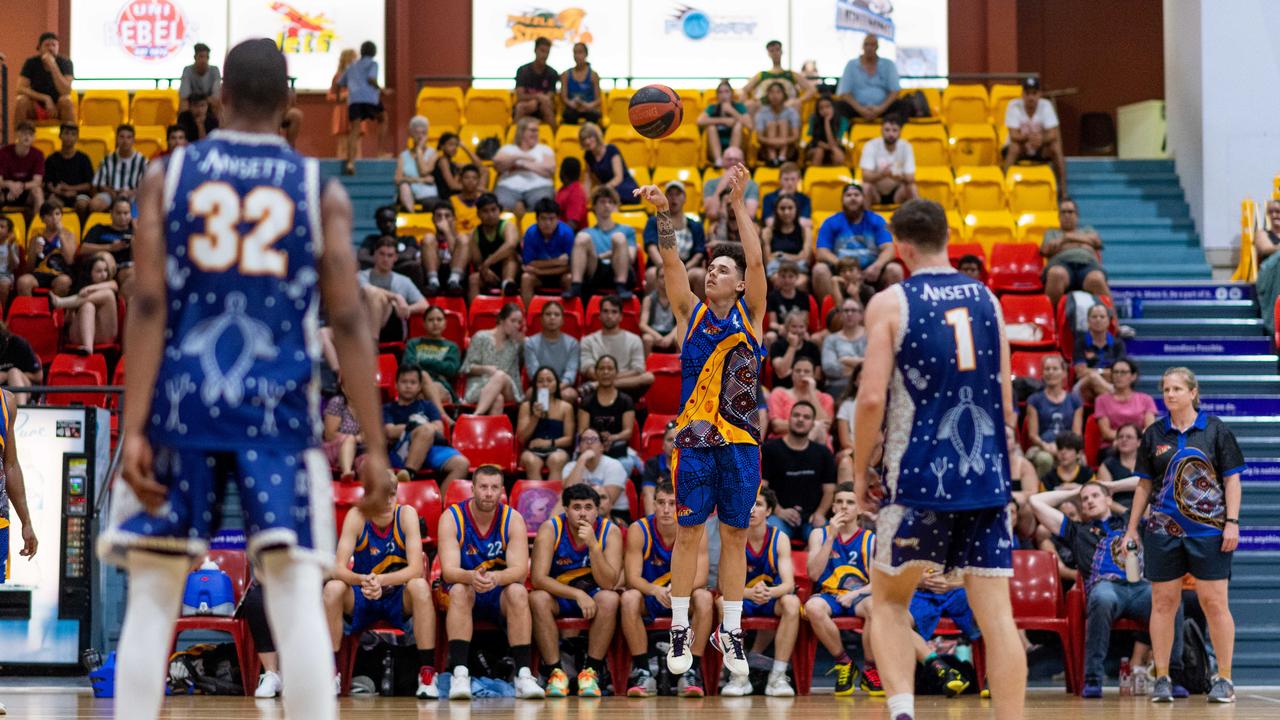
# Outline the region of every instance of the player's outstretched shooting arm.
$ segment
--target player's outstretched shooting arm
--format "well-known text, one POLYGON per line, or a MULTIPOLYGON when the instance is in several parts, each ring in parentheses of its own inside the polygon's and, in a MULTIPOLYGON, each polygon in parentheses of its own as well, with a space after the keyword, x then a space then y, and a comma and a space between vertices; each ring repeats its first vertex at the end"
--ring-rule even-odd
POLYGON ((767 281, 763 259, 763 247, 751 213, 745 204, 744 193, 751 180, 749 172, 743 164, 738 164, 728 170, 725 179, 732 185, 729 200, 733 210, 746 262, 745 281, 746 285, 744 299, 753 328, 758 332, 762 329, 766 310, 767 281))
POLYGON ((696 299, 690 287, 686 268, 678 253, 674 227, 670 216, 668 199, 662 189, 655 185, 646 185, 635 190, 635 196, 653 205, 656 210, 655 218, 658 234, 658 248, 663 262, 665 285, 671 308, 677 320, 677 336, 682 342, 688 328, 688 324, 696 299))

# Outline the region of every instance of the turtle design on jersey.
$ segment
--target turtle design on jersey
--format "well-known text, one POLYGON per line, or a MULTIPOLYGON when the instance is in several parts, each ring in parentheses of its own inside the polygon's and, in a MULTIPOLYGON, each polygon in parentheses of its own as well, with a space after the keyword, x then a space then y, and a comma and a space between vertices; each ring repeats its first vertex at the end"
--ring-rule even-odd
POLYGON ((198 357, 205 376, 200 389, 201 400, 210 405, 222 397, 231 407, 239 406, 244 398, 244 379, 256 360, 272 360, 278 355, 269 326, 245 314, 247 299, 243 293, 233 292, 226 296, 224 314, 201 321, 193 327, 183 340, 180 349, 184 355, 198 357), (224 335, 233 330, 241 336, 240 348, 230 366, 224 369, 220 364, 217 348, 224 335))
POLYGON ((945 413, 940 424, 938 435, 939 440, 949 439, 959 456, 959 468, 961 476, 967 476, 971 470, 980 475, 985 471, 985 461, 981 454, 984 437, 995 435, 995 425, 988 413, 974 403, 972 389, 966 386, 959 389, 960 403, 945 413), (959 425, 961 418, 967 413, 975 426, 972 443, 967 451, 959 435, 959 425))

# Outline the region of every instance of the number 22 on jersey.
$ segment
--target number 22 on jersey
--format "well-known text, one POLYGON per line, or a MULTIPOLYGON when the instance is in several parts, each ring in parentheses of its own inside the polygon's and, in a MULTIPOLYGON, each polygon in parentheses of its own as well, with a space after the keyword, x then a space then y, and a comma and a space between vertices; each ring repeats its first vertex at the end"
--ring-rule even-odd
POLYGON ((205 218, 205 232, 191 234, 188 241, 191 261, 204 272, 224 272, 236 264, 241 274, 283 277, 287 274, 288 254, 273 247, 293 225, 294 205, 289 195, 281 188, 265 186, 255 188, 242 198, 228 182, 210 181, 201 184, 188 198, 188 206, 192 214, 205 218), (246 235, 240 235, 236 226, 243 222, 255 223, 246 235))
POLYGON ((957 371, 973 371, 976 367, 976 361, 969 309, 961 306, 947 311, 944 316, 947 324, 952 326, 955 338, 957 371))

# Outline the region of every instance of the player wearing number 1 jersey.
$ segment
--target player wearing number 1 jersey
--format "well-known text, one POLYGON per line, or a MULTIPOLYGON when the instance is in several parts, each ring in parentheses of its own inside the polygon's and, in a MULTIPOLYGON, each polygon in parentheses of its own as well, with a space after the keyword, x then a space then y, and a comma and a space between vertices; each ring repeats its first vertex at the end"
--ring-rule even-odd
POLYGON ((374 377, 373 352, 359 296, 350 237, 350 201, 337 183, 321 188, 316 163, 298 155, 276 134, 289 97, 286 60, 271 40, 259 39, 239 44, 226 55, 222 89, 223 129, 149 167, 140 189, 138 227, 134 243, 136 271, 125 344, 129 362, 123 417, 123 475, 129 487, 117 485, 109 528, 100 539, 100 552, 130 570, 128 604, 119 647, 116 716, 150 720, 158 715, 174 621, 192 557, 201 556, 222 523, 222 502, 229 483, 237 484, 251 558, 257 566, 282 663, 284 700, 288 717, 330 720, 337 716, 333 694, 320 692, 334 675, 319 587, 334 558, 329 470, 319 448, 318 323, 322 296, 344 373, 347 395, 372 452, 363 468, 365 517, 385 508, 390 490, 374 377))
POLYGON ((1010 473, 1004 426, 1014 422, 1008 351, 999 304, 987 287, 951 268, 947 252, 948 229, 944 209, 929 200, 911 200, 894 213, 892 223, 899 254, 911 272, 910 278, 876 295, 867 306, 868 349, 863 366, 856 409, 854 471, 857 498, 863 512, 877 512, 877 545, 872 570, 873 611, 870 635, 892 720, 912 720, 915 659, 909 651, 912 631, 908 606, 925 569, 963 576, 971 604, 981 628, 991 666, 988 671, 998 719, 1021 718, 1026 675, 1025 658, 1012 617, 1008 586, 1012 565, 1011 523, 1006 507, 1010 500, 1010 473), (883 428, 883 506, 873 505, 867 470, 883 428))

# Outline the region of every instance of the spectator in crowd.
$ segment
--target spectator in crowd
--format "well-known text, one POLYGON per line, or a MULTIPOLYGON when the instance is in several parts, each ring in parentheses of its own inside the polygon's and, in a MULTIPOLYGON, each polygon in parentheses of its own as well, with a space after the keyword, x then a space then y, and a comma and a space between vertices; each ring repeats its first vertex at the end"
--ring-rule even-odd
MULTIPOLYGON (((625 568, 627 589, 622 594, 620 615, 623 634, 632 660, 632 666, 626 684, 628 697, 650 697, 656 694, 656 682, 650 667, 651 649, 645 625, 654 619, 671 617, 671 555, 675 544, 677 529, 675 490, 670 482, 660 482, 655 489, 654 513, 632 523, 626 536, 625 568)), ((694 660, 690 670, 680 676, 676 692, 687 697, 700 697, 704 694, 700 661, 712 629, 713 615, 713 597, 707 586, 709 572, 707 535, 705 533, 698 553, 690 607, 690 614, 693 637, 690 650, 694 660)), ((655 660, 662 664, 666 659, 660 656, 655 660)))
POLYGON ((809 361, 810 372, 821 366, 821 352, 818 345, 808 338, 808 311, 795 310, 786 315, 778 336, 769 345, 769 359, 774 375, 773 388, 791 388, 793 384, 792 379, 796 361, 803 358, 809 361))
POLYGON ((441 277, 446 277, 446 291, 449 296, 459 297, 464 294, 463 284, 468 266, 469 243, 458 229, 452 203, 436 202, 432 210, 433 223, 435 230, 424 235, 421 248, 422 264, 426 280, 426 295, 434 296, 440 293, 441 277))
POLYGON ((203 139, 210 133, 220 127, 217 115, 212 110, 209 96, 199 93, 192 93, 187 99, 187 108, 179 113, 176 122, 183 130, 186 137, 190 142, 195 142, 203 139))
POLYGON ((347 90, 347 112, 350 125, 347 137, 347 159, 343 169, 346 174, 354 174, 363 122, 368 119, 376 125, 377 147, 380 152, 386 145, 386 113, 381 99, 382 91, 378 84, 377 46, 371 41, 363 41, 360 47, 360 57, 347 68, 337 84, 347 90))
POLYGON ((465 477, 470 465, 469 459, 450 446, 444 435, 443 415, 436 403, 423 398, 422 371, 414 366, 400 366, 396 379, 397 397, 383 406, 383 422, 389 445, 388 449, 389 457, 394 467, 401 468, 414 475, 426 468, 443 477, 440 483, 442 490, 453 480, 465 477))
POLYGON ((559 80, 559 74, 546 63, 551 50, 551 40, 545 37, 538 37, 534 43, 534 61, 518 67, 515 78, 516 101, 514 107, 514 120, 519 121, 528 116, 540 119, 555 129, 554 98, 559 80))
POLYGON ((619 205, 618 194, 609 186, 596 186, 591 193, 591 205, 597 221, 595 226, 581 230, 576 236, 571 262, 572 282, 564 297, 571 300, 581 297, 585 283, 591 290, 604 289, 615 292, 622 300, 632 300, 633 294, 629 288, 631 274, 637 251, 637 246, 634 227, 619 224, 612 218, 619 205))
POLYGON ((475 405, 475 415, 496 415, 502 413, 504 403, 523 401, 523 392, 519 383, 524 337, 524 314, 517 303, 503 305, 497 316, 497 323, 494 328, 473 333, 461 371, 468 378, 463 401, 475 405))
POLYGON ((527 477, 534 480, 541 479, 543 467, 547 468, 549 481, 562 481, 562 471, 574 446, 575 422, 573 406, 561 397, 560 379, 552 368, 542 365, 534 373, 532 387, 525 401, 520 404, 516 432, 519 446, 524 448, 518 460, 527 477))
POLYGON ((344 392, 340 388, 338 393, 334 395, 326 402, 323 413, 323 441, 322 446, 331 469, 339 474, 340 482, 355 482, 354 468, 356 459, 363 449, 363 435, 348 402, 344 392))
POLYGON ((29 234, 23 267, 23 274, 17 278, 16 287, 18 295, 30 296, 36 287, 50 290, 54 295, 67 296, 72 288, 72 277, 69 273, 76 257, 79 243, 74 234, 62 225, 62 206, 57 200, 46 200, 40 207, 39 214, 43 227, 40 232, 29 234))
POLYGON ((43 181, 45 170, 45 158, 43 153, 33 146, 35 128, 33 123, 24 120, 19 122, 15 128, 15 142, 0 148, 0 207, 22 207, 27 216, 33 215, 44 201, 43 181))
POLYGON ((836 401, 837 408, 835 425, 836 429, 835 438, 838 442, 838 450, 836 454, 837 468, 837 476, 842 481, 852 478, 852 466, 851 462, 854 440, 854 430, 856 426, 856 399, 858 386, 857 381, 861 370, 860 365, 853 374, 850 381, 836 401))
POLYGON ((132 206, 127 200, 119 199, 111 205, 110 224, 99 224, 87 230, 77 250, 76 262, 79 263, 90 257, 104 252, 110 260, 109 274, 119 282, 122 291, 128 294, 128 285, 133 273, 132 243, 134 232, 134 219, 132 215, 132 206))
POLYGON ((1088 307, 1087 316, 1087 331, 1075 335, 1073 362, 1077 380, 1076 387, 1084 402, 1088 403, 1100 395, 1112 392, 1116 389, 1112 383, 1112 366, 1126 355, 1125 341, 1112 335, 1108 329, 1112 320, 1110 308, 1101 302, 1088 307))
MULTIPOLYGON (((378 481, 391 486, 384 506, 367 515, 360 507, 350 508, 342 523, 334 563, 329 570, 331 578, 324 584, 323 597, 334 653, 337 658, 344 636, 344 614, 350 618, 348 630, 356 636, 380 621, 400 628, 411 618, 419 670, 416 696, 422 700, 439 697, 435 675, 436 613, 429 584, 423 576, 424 563, 419 517, 413 505, 396 503, 395 477, 389 473, 378 481)), ((341 690, 341 674, 335 678, 335 693, 341 690)))
MULTIPOLYGON (((817 303, 811 303, 812 297, 809 293, 799 287, 802 281, 802 268, 791 260, 781 260, 774 269, 768 271, 773 280, 773 288, 767 295, 768 324, 774 328, 779 327, 787 317, 796 312, 804 313, 807 325, 809 312, 817 303)), ((778 332, 768 332, 765 340, 770 343, 777 339, 778 332)))
POLYGON ((667 423, 664 429, 662 447, 659 453, 646 459, 642 470, 640 492, 640 499, 645 515, 651 515, 655 510, 655 498, 656 488, 663 483, 671 483, 671 461, 676 435, 676 426, 674 419, 667 423))
POLYGON ((561 209, 561 215, 566 224, 576 232, 584 228, 588 221, 588 204, 586 191, 582 181, 582 163, 577 157, 567 156, 561 162, 559 170, 560 189, 556 191, 554 199, 561 209))
POLYGON ((1034 393, 1026 401, 1026 426, 1031 445, 1026 454, 1036 467, 1037 475, 1043 477, 1053 466, 1057 452, 1056 439, 1059 434, 1068 431, 1080 435, 1083 429, 1082 402, 1065 387, 1066 377, 1066 364, 1060 355, 1048 355, 1043 358, 1041 377, 1044 384, 1043 389, 1034 393))
POLYGON ((567 289, 570 273, 570 257, 573 251, 574 234, 571 228, 560 219, 560 209, 556 202, 548 197, 540 200, 534 206, 536 221, 525 233, 522 244, 523 272, 521 279, 522 293, 526 306, 530 303, 536 291, 557 291, 567 289))
MULTIPOLYGON (((179 111, 187 110, 192 103, 193 96, 201 95, 212 103, 215 114, 221 115, 220 97, 221 75, 218 66, 210 64, 210 47, 199 41, 193 46, 194 54, 194 63, 183 68, 179 89, 179 111)), ((194 141, 195 136, 187 136, 194 141)))
POLYGON ((564 512, 541 524, 534 542, 530 577, 534 588, 529 597, 534 627, 548 697, 566 697, 569 693, 569 679, 560 663, 560 632, 555 619, 577 617, 588 621, 586 656, 577 676, 577 694, 581 697, 601 697, 599 676, 603 673, 617 623, 619 600, 617 590, 622 575, 623 553, 622 531, 601 514, 601 496, 588 485, 580 483, 565 486, 560 497, 564 512))
POLYGON ((818 97, 813 114, 810 119, 810 139, 806 149, 808 165, 812 167, 823 166, 843 166, 847 160, 843 141, 849 132, 849 119, 838 112, 835 102, 831 96, 825 94, 818 97))
POLYGON ((898 71, 893 60, 878 57, 878 37, 872 33, 867 33, 862 43, 863 53, 860 57, 852 59, 846 64, 836 92, 839 99, 845 107, 844 114, 854 119, 875 120, 889 113, 906 115, 909 108, 899 98, 900 88, 898 71))
MULTIPOLYGON (((476 214, 479 223, 469 238, 471 245, 468 257, 474 269, 469 279, 469 295, 472 299, 483 290, 500 289, 502 296, 511 297, 518 293, 517 277, 521 268, 521 244, 517 221, 503 218, 500 204, 495 194, 486 192, 480 195, 476 202, 476 214)), ((464 172, 464 177, 471 173, 464 172)))
POLYGON ((580 350, 578 340, 562 331, 565 315, 563 306, 557 301, 552 300, 544 304, 539 315, 540 332, 525 338, 524 360, 526 368, 549 368, 557 377, 557 395, 572 404, 577 402, 578 395, 575 389, 580 361, 580 350))
MULTIPOLYGON (((452 132, 444 132, 437 141, 436 158, 432 172, 434 183, 438 196, 441 200, 449 200, 459 194, 464 194, 472 204, 487 181, 488 171, 469 144, 462 143, 458 135, 452 132), (465 175, 467 168, 473 168, 476 176, 473 184, 468 185, 465 175), (460 167, 454 159, 460 152, 467 157, 467 164, 460 167)), ((458 212, 459 219, 463 218, 463 212, 458 212)))
POLYGON ((617 296, 607 296, 601 300, 599 314, 601 329, 584 337, 581 343, 581 372, 589 381, 598 381, 597 362, 607 355, 615 360, 616 382, 617 388, 639 396, 654 382, 654 377, 646 368, 643 342, 638 335, 621 327, 622 315, 622 302, 617 296))
MULTIPOLYGON (((481 179, 487 172, 475 164, 470 163, 457 169, 453 180, 443 179, 440 173, 442 166, 453 162, 442 156, 436 167, 437 173, 437 189, 442 193, 442 199, 447 198, 453 208, 460 232, 469 237, 480 224, 476 205, 481 195, 485 193, 481 179), (452 182, 457 184, 460 189, 446 193, 443 189, 452 182)), ((454 173, 452 168, 448 173, 454 173)))
POLYGON ((1098 395, 1095 402, 1094 414, 1097 419, 1103 448, 1110 447, 1116 439, 1118 428, 1126 424, 1132 424, 1143 430, 1155 420, 1156 410, 1153 398, 1148 394, 1135 390, 1139 372, 1137 363, 1129 357, 1118 357, 1110 364, 1112 392, 1098 395))
POLYGON ((160 158, 169 156, 175 150, 188 144, 189 142, 186 131, 182 126, 175 123, 166 127, 166 145, 164 149, 154 154, 150 160, 154 160, 160 158))
POLYGON ((375 209, 374 218, 377 232, 366 235, 357 251, 357 257, 362 268, 367 269, 374 266, 376 253, 384 241, 389 240, 393 241, 396 252, 392 267, 396 273, 409 279, 414 286, 420 289, 425 286, 426 281, 422 250, 417 238, 398 234, 397 221, 397 211, 395 205, 385 205, 375 209))
POLYGON ((502 471, 495 466, 483 465, 473 473, 473 497, 447 508, 441 517, 437 536, 441 569, 440 587, 446 614, 446 629, 449 646, 448 664, 452 671, 449 699, 469 699, 472 694, 468 663, 475 620, 494 622, 503 626, 517 674, 514 683, 518 699, 537 699, 545 696, 532 674, 532 623, 527 589, 524 584, 529 565, 528 536, 524 517, 501 501, 504 490, 502 471))
POLYGON ((887 204, 900 204, 918 196, 915 180, 916 166, 913 149, 909 141, 900 138, 903 120, 897 115, 886 115, 882 120, 880 137, 870 140, 863 148, 860 163, 867 201, 872 205, 887 204))
POLYGON ((360 271, 357 276, 362 288, 364 300, 370 315, 375 342, 381 339, 390 342, 402 340, 407 334, 406 323, 411 315, 424 312, 428 306, 428 302, 413 281, 404 275, 393 271, 398 253, 396 238, 384 236, 377 241, 373 267, 360 271))
POLYGON ((1149 624, 1157 679, 1151 693, 1152 701, 1169 702, 1175 692, 1168 674, 1180 619, 1175 617, 1181 605, 1184 578, 1188 573, 1195 579, 1195 592, 1206 619, 1217 662, 1217 673, 1208 696, 1209 702, 1234 703, 1235 695, 1232 680, 1235 628, 1228 597, 1232 558, 1238 545, 1241 498, 1241 475, 1247 466, 1234 434, 1222 420, 1201 410, 1198 383, 1193 372, 1185 367, 1167 368, 1162 379, 1163 400, 1169 414, 1153 423, 1143 433, 1134 474, 1139 478, 1124 540, 1142 546, 1146 579, 1152 582, 1152 606, 1149 624), (1139 523, 1149 507, 1152 515, 1140 537, 1139 523), (1186 472, 1181 468, 1193 463, 1197 471, 1186 472))
POLYGON ((582 42, 578 42, 573 45, 574 66, 560 75, 560 93, 563 107, 562 120, 563 124, 600 123, 602 116, 602 95, 599 76, 587 61, 588 53, 588 45, 582 42))
POLYGON ((1093 470, 1083 463, 1084 444, 1083 439, 1079 434, 1069 431, 1064 431, 1057 434, 1054 439, 1055 453, 1055 464, 1049 471, 1041 475, 1041 486, 1048 490, 1073 488, 1077 489, 1092 479, 1093 470))
POLYGON ((131 202, 135 202, 137 189, 147 165, 147 159, 134 148, 135 130, 131 124, 122 124, 116 130, 116 150, 105 156, 98 168, 93 180, 96 194, 91 200, 89 208, 91 212, 106 212, 117 198, 122 198, 131 202))
POLYGON ((447 320, 444 310, 437 306, 429 306, 424 313, 424 336, 409 338, 400 362, 401 366, 416 367, 424 373, 422 380, 424 396, 440 407, 455 400, 453 385, 458 375, 462 358, 459 345, 443 336, 447 320))
POLYGON ((823 341, 822 354, 822 367, 826 390, 833 395, 841 395, 861 366, 867 347, 867 337, 863 319, 864 308, 859 300, 850 297, 843 300, 839 307, 841 322, 840 329, 827 335, 823 341))
MULTIPOLYGON (((779 618, 779 624, 773 639, 774 646, 773 663, 766 680, 765 695, 773 697, 792 697, 795 693, 787 677, 787 672, 800 627, 801 604, 795 592, 794 566, 787 536, 771 524, 779 502, 773 490, 765 487, 757 494, 749 521, 746 546, 747 572, 743 610, 744 617, 779 618)), ((753 688, 747 675, 732 675, 720 693, 726 697, 752 695, 753 688)), ((758 633, 755 645, 762 651, 767 644, 758 633)), ((722 599, 717 597, 717 603, 723 615, 722 599)))
POLYGON ((40 360, 26 339, 12 333, 4 322, 0 319, 0 379, 14 394, 15 402, 25 405, 30 396, 19 389, 42 383, 45 375, 40 360))
POLYGON ((593 123, 585 123, 579 131, 579 140, 583 153, 583 157, 589 172, 589 183, 593 189, 602 186, 614 189, 619 199, 619 204, 636 205, 639 200, 634 196, 638 186, 627 166, 624 157, 615 145, 605 143, 600 127, 593 123))
MULTIPOLYGON (((1130 520, 1129 513, 1112 513, 1111 506, 1113 495, 1119 492, 1132 492, 1139 482, 1133 477, 1110 482, 1091 482, 1078 489, 1051 490, 1030 496, 1030 505, 1037 519, 1070 549, 1075 558, 1079 581, 1084 589, 1086 598, 1085 627, 1084 685, 1082 696, 1086 698, 1101 698, 1105 672, 1104 663, 1108 652, 1113 621, 1122 617, 1146 623, 1150 618, 1152 607, 1152 583, 1146 580, 1127 582, 1124 564, 1123 539, 1130 520), (1066 503, 1078 498, 1080 520, 1070 520, 1060 508, 1066 503)), ((1180 617, 1174 628, 1175 639, 1180 646, 1182 621, 1180 617)), ((1180 659, 1182 654, 1180 647, 1174 657, 1180 659)))
MULTIPOLYGON (((922 638, 932 638, 942 618, 950 619, 959 631, 961 636, 972 643, 980 639, 980 632, 967 597, 962 578, 951 579, 941 575, 930 569, 925 571, 908 608, 917 632, 922 638)), ((924 661, 927 668, 937 679, 946 697, 955 697, 963 693, 969 686, 968 680, 960 673, 937 658, 936 652, 931 651, 924 661)))
POLYGON ((416 212, 419 204, 426 205, 440 197, 436 186, 435 167, 441 157, 428 143, 429 121, 425 116, 415 115, 408 122, 408 146, 400 153, 395 172, 395 181, 397 188, 397 194, 401 207, 407 212, 416 212))
POLYGON ((864 308, 877 291, 864 281, 865 277, 860 262, 853 258, 843 258, 838 261, 835 267, 835 276, 832 280, 831 287, 831 293, 837 306, 841 305, 845 299, 850 297, 858 299, 864 308))
POLYGON ((1022 160, 1050 162, 1057 177, 1059 197, 1066 197, 1065 157, 1060 135, 1058 118, 1051 102, 1043 97, 1039 78, 1030 77, 1023 80, 1021 99, 1007 103, 1004 123, 1009 133, 1008 144, 1004 150, 1004 165, 1006 170, 1015 163, 1022 160))
POLYGON ((834 401, 830 395, 817 389, 817 382, 814 376, 814 364, 809 357, 799 357, 794 364, 792 373, 793 387, 775 387, 769 392, 767 404, 768 409, 770 434, 776 436, 790 433, 795 424, 791 420, 796 405, 802 403, 813 405, 815 417, 806 419, 808 437, 816 442, 829 443, 831 425, 835 412, 834 401))
POLYGON ((1280 250, 1280 199, 1271 199, 1266 202, 1265 211, 1267 220, 1265 228, 1254 234, 1254 245, 1260 260, 1264 261, 1280 250))
POLYGON ((1267 220, 1265 231, 1260 228, 1254 232, 1254 246, 1260 262, 1257 273, 1256 284, 1257 297, 1267 335, 1273 334, 1275 327, 1275 305, 1277 296, 1280 295, 1280 255, 1276 255, 1280 247, 1280 199, 1267 200, 1265 208, 1267 220))
POLYGON ((796 196, 784 195, 777 202, 775 220, 764 229, 762 237, 767 264, 766 270, 769 275, 780 279, 784 269, 791 269, 796 277, 792 287, 800 287, 795 292, 808 297, 809 274, 811 257, 811 226, 804 225, 799 213, 796 196))
POLYGON ((620 461, 629 474, 639 465, 638 460, 628 445, 636 432, 635 402, 629 395, 620 391, 616 384, 617 372, 617 363, 614 356, 602 354, 591 367, 596 384, 595 391, 585 394, 578 411, 577 426, 580 431, 590 427, 599 433, 606 454, 620 461))
MULTIPOLYGON (((1114 441, 1111 447, 1112 452, 1108 453, 1102 463, 1098 468, 1096 477, 1100 482, 1105 483, 1132 478, 1135 472, 1140 439, 1142 431, 1136 424, 1126 423, 1118 426, 1114 432, 1114 441)), ((1132 490, 1126 491, 1118 490, 1112 493, 1112 501, 1127 509, 1132 506, 1133 494, 1132 490)))
POLYGON ((65 324, 68 330, 68 349, 87 355, 94 353, 96 344, 109 344, 117 341, 118 329, 118 285, 114 277, 114 264, 109 254, 97 253, 77 264, 77 280, 66 297, 52 294, 48 297, 51 308, 66 310, 65 324))
POLYGON ((674 353, 679 351, 680 341, 676 334, 677 324, 665 286, 665 271, 659 266, 656 272, 656 282, 642 300, 639 320, 639 327, 646 357, 654 352, 674 353))
MULTIPOLYGON (((697 294, 703 291, 705 274, 704 267, 706 256, 706 237, 702 223, 698 219, 689 217, 684 211, 687 195, 682 181, 672 180, 663 187, 669 204, 668 214, 676 240, 676 248, 688 274, 691 286, 697 294)), ((662 258, 658 250, 658 235, 656 217, 650 216, 646 222, 643 235, 648 265, 645 281, 646 287, 653 287, 657 279, 657 272, 662 266, 662 258)))
POLYGON ((619 460, 609 456, 602 442, 602 434, 584 423, 578 439, 578 451, 576 457, 563 468, 565 489, 577 484, 585 483, 595 490, 600 496, 599 511, 603 516, 624 523, 629 520, 630 509, 626 489, 628 474, 619 460))
POLYGON ((515 142, 503 145, 492 160, 498 175, 495 192, 503 208, 520 216, 530 209, 535 208, 539 201, 552 199, 555 193, 552 178, 555 167, 555 152, 548 146, 538 141, 538 119, 531 117, 522 117, 516 122, 515 142))
POLYGON ((813 285, 818 296, 823 297, 832 293, 832 272, 841 259, 850 258, 857 260, 867 281, 886 287, 902 280, 903 274, 900 264, 895 259, 892 237, 882 216, 866 208, 864 192, 860 183, 852 182, 847 185, 842 195, 842 211, 826 219, 820 227, 816 244, 817 263, 813 273, 813 285))
POLYGON ((74 69, 70 59, 59 54, 60 44, 58 36, 52 32, 44 32, 38 37, 37 54, 25 60, 20 71, 14 106, 14 122, 57 119, 64 123, 75 123, 77 119, 76 99, 72 89, 74 69))
POLYGON ((742 153, 744 128, 749 127, 750 120, 746 104, 735 101, 735 92, 726 78, 717 85, 715 102, 707 107, 703 113, 697 120, 698 127, 703 128, 706 147, 712 164, 717 167, 733 167, 735 163, 723 159, 724 152, 732 148, 742 153))
POLYGON ((22 252, 16 234, 13 219, 6 215, 0 215, 0 307, 7 307, 10 294, 14 287, 15 273, 20 269, 22 260, 22 252))
MULTIPOLYGON (((715 239, 725 240, 729 234, 728 226, 734 226, 732 232, 736 234, 736 222, 732 221, 728 198, 731 191, 731 183, 722 181, 723 177, 714 177, 703 185, 703 207, 707 223, 712 226, 712 234, 715 239)), ((759 206, 760 196, 758 184, 753 180, 749 180, 744 191, 744 201, 750 216, 755 217, 759 206)), ((722 156, 723 168, 730 168, 745 162, 745 156, 740 148, 733 147, 725 150, 722 156)))
POLYGON ((767 440, 761 450, 763 478, 777 498, 767 522, 790 538, 806 538, 813 528, 825 526, 836 488, 836 467, 833 454, 825 445, 811 439, 816 411, 815 406, 807 401, 798 401, 791 407, 789 416, 783 419, 786 430, 782 437, 767 440))
POLYGON ((761 152, 760 161, 771 167, 780 167, 783 162, 794 159, 797 152, 801 124, 799 114, 795 108, 786 104, 787 96, 784 83, 774 80, 766 86, 765 104, 761 105, 755 114, 754 125, 761 152))
POLYGON ((1090 226, 1080 226, 1077 202, 1070 198, 1064 198, 1059 205, 1060 227, 1047 230, 1042 241, 1041 254, 1048 260, 1043 275, 1046 294, 1055 308, 1061 296, 1070 291, 1082 290, 1095 295, 1110 296, 1110 289, 1100 259, 1103 243, 1096 230, 1090 226))
POLYGON ((812 230, 812 206, 810 198, 800 191, 801 181, 801 172, 799 166, 791 162, 783 164, 779 170, 779 187, 764 196, 762 207, 762 221, 766 229, 773 225, 776 206, 781 197, 791 196, 796 204, 797 212, 797 222, 804 226, 807 230, 812 230))
POLYGON ((783 46, 779 40, 770 40, 766 45, 766 50, 771 62, 770 69, 757 72, 742 89, 742 96, 748 100, 748 104, 753 110, 767 103, 767 93, 773 83, 778 83, 784 91, 787 105, 799 110, 805 102, 817 94, 817 86, 802 73, 798 73, 782 68, 783 46))
POLYGON ((347 107, 349 95, 348 89, 340 83, 346 71, 356 60, 358 56, 355 48, 345 48, 340 52, 336 71, 331 80, 330 88, 326 95, 326 99, 333 104, 332 111, 331 130, 335 143, 335 156, 343 161, 355 159, 347 156, 348 149, 347 136, 350 129, 350 123, 347 116, 347 107))
POLYGON ((77 149, 79 126, 73 123, 64 123, 59 130, 60 149, 45 159, 44 178, 46 195, 50 198, 56 197, 67 208, 73 208, 77 214, 84 214, 89 210, 90 197, 93 192, 94 170, 92 162, 88 155, 77 149))
POLYGON ((984 269, 983 261, 979 256, 971 254, 965 254, 958 259, 957 264, 957 270, 961 273, 966 275, 976 280, 983 281, 984 269))

